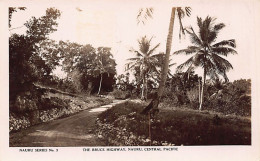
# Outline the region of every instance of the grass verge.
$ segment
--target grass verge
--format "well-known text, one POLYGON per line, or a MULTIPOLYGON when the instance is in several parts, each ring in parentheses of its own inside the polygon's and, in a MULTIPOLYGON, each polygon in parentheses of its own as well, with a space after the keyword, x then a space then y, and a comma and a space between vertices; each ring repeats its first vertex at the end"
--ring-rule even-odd
MULTIPOLYGON (((162 109, 158 115, 151 117, 151 139, 152 145, 251 145, 251 120, 246 118, 212 114, 210 113, 205 113, 194 110, 180 109, 162 109)), ((99 115, 97 121, 98 128, 97 133, 98 137, 104 139, 107 145, 114 146, 112 145, 121 146, 143 146, 150 145, 149 133, 148 116, 139 114, 144 107, 144 104, 136 103, 129 101, 125 103, 115 106, 99 115)))

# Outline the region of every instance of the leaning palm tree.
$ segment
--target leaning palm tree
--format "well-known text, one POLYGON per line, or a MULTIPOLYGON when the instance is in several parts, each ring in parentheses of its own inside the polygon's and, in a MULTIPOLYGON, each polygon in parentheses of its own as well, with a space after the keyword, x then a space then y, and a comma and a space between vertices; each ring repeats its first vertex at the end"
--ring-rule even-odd
MULTIPOLYGON (((185 16, 185 15, 189 17, 191 13, 191 8, 189 7, 183 7, 185 8, 179 7, 172 7, 170 21, 169 26, 167 39, 166 46, 166 52, 164 56, 165 57, 165 61, 163 64, 163 68, 161 73, 161 77, 157 94, 157 98, 156 96, 151 102, 144 110, 145 111, 149 111, 146 109, 151 108, 156 108, 157 110, 155 111, 158 111, 158 109, 157 109, 164 90, 168 72, 169 71, 170 55, 172 45, 173 31, 173 30, 176 14, 179 21, 180 26, 179 39, 181 36, 181 34, 184 34, 184 29, 182 24, 182 20, 185 16), (158 103, 153 103, 153 102, 157 102, 158 103)), ((137 18, 139 21, 137 22, 140 22, 139 18, 143 18, 143 17, 145 18, 141 20, 143 23, 144 19, 146 19, 150 17, 152 17, 153 9, 151 8, 147 8, 149 9, 140 9, 137 18), (146 15, 148 16, 142 16, 142 14, 146 15)))
POLYGON ((233 68, 231 64, 227 60, 222 57, 231 54, 235 54, 237 53, 234 49, 236 46, 234 39, 228 40, 224 40, 220 42, 216 43, 215 42, 217 38, 219 31, 225 27, 225 24, 222 23, 214 24, 215 19, 208 16, 203 21, 202 18, 197 17, 197 22, 199 29, 198 36, 194 31, 192 27, 190 27, 186 30, 190 37, 191 42, 194 46, 189 46, 185 49, 174 52, 174 54, 184 54, 189 55, 194 54, 187 61, 177 67, 177 71, 183 70, 186 67, 188 72, 193 70, 198 67, 203 67, 203 78, 200 96, 200 101, 199 110, 202 110, 203 99, 203 95, 205 86, 206 76, 208 76, 214 79, 218 79, 220 74, 228 82, 228 78, 226 72, 233 68))
MULTIPOLYGON (((167 39, 166 46, 166 52, 164 56, 164 62, 162 67, 161 76, 161 77, 158 90, 155 96, 149 104, 142 112, 144 114, 148 113, 149 119, 149 126, 150 124, 150 111, 153 107, 154 111, 159 111, 158 108, 158 106, 164 90, 167 77, 169 71, 170 55, 172 43, 173 31, 174 24, 175 18, 175 14, 177 11, 178 20, 179 18, 180 28, 180 32, 179 36, 180 38, 182 32, 184 35, 184 31, 181 19, 184 18, 185 14, 188 16, 190 16, 191 8, 189 7, 185 7, 184 10, 180 7, 172 7, 171 15, 170 20, 169 26, 167 39)), ((145 15, 149 15, 144 17, 146 20, 148 17, 152 17, 153 10, 152 8, 148 9, 150 8, 146 9, 143 9, 139 10, 139 15, 138 13, 137 19, 141 17, 142 13, 145 15)), ((151 144, 151 135, 150 137, 150 146, 151 144)), ((150 125, 149 128, 150 130, 150 125)))
POLYGON ((159 47, 160 43, 155 46, 151 48, 151 43, 152 37, 151 39, 147 39, 146 36, 145 36, 138 40, 139 46, 139 50, 137 50, 131 49, 130 52, 135 53, 136 56, 133 58, 128 59, 129 62, 126 65, 126 70, 135 70, 138 68, 139 71, 140 69, 140 78, 138 82, 139 83, 140 83, 143 85, 141 99, 146 99, 147 97, 147 84, 148 76, 152 73, 154 72, 159 73, 158 68, 160 65, 159 59, 162 55, 161 53, 157 54, 154 54, 155 50, 159 47))

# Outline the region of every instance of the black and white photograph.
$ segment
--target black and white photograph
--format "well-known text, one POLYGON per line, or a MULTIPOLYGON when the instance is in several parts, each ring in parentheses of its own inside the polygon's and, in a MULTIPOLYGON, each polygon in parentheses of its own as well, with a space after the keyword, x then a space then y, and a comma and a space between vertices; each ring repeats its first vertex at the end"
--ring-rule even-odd
MULTIPOLYGON (((8 120, 4 126, 7 138, 4 138, 8 149, 15 149, 19 155, 30 152, 55 150, 57 155, 63 148, 72 149, 78 148, 82 151, 94 151, 100 157, 110 151, 110 155, 133 152, 163 154, 174 150, 180 155, 184 155, 185 148, 211 148, 210 152, 214 153, 213 147, 217 148, 215 157, 221 157, 220 148, 230 148, 227 151, 223 150, 223 156, 231 154, 232 146, 239 153, 236 158, 252 160, 259 160, 259 130, 259 105, 256 98, 258 90, 257 57, 257 39, 259 23, 259 1, 252 0, 248 1, 194 1, 182 3, 177 1, 115 1, 89 1, 84 2, 70 1, 56 3, 38 2, 5 4, 4 10, 9 14, 1 15, 1 19, 6 25, 3 29, 6 37, 5 74, 5 103, 3 115, 8 120), (248 155, 241 153, 244 147, 248 155)), ((1 75, 4 70, 1 65, 1 75)))

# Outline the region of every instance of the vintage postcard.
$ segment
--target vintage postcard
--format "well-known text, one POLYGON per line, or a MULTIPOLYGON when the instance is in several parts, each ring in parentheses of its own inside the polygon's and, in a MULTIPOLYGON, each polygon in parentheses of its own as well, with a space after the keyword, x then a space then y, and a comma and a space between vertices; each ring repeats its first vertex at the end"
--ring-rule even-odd
POLYGON ((123 1, 119 0, 79 1, 16 1, 10 2, 1 0, 1 42, 2 46, 1 63, 1 141, 0 160, 6 161, 25 160, 172 160, 217 160, 260 161, 259 104, 259 76, 258 67, 259 53, 260 2, 256 0, 207 1, 203 0, 181 1, 170 0, 160 1, 123 1))

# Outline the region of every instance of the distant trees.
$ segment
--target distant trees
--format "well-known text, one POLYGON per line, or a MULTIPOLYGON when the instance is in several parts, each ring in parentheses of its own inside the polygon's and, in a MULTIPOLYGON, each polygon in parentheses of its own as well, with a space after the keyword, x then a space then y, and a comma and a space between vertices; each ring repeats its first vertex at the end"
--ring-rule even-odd
POLYGON ((169 102, 173 102, 171 104, 176 106, 190 103, 188 99, 189 96, 188 95, 190 90, 197 89, 199 85, 199 81, 201 78, 196 74, 193 71, 189 73, 189 74, 185 72, 179 73, 175 73, 172 77, 167 79, 166 84, 166 88, 164 93, 162 97, 163 101, 169 102))
POLYGON ((200 96, 200 101, 199 110, 202 110, 203 99, 203 95, 205 86, 206 77, 207 75, 214 79, 218 79, 219 75, 222 75, 227 82, 228 78, 226 74, 227 71, 233 68, 231 64, 225 59, 220 56, 226 56, 229 54, 235 54, 237 53, 234 49, 236 46, 234 39, 228 40, 224 40, 218 43, 214 43, 218 35, 219 31, 225 27, 224 23, 214 24, 214 19, 208 16, 203 20, 198 17, 197 22, 199 29, 199 34, 197 35, 194 31, 192 27, 188 28, 186 30, 190 37, 191 43, 192 41, 193 46, 190 46, 186 49, 180 50, 173 53, 176 54, 184 54, 188 55, 195 54, 185 62, 178 66, 177 70, 183 70, 186 66, 188 72, 193 70, 194 68, 201 67, 203 68, 203 78, 200 96))
POLYGON ((100 83, 99 85, 98 94, 100 94, 101 88, 102 87, 103 75, 106 73, 109 78, 111 74, 112 75, 114 76, 116 74, 116 70, 115 68, 116 64, 114 58, 113 60, 113 56, 111 52, 111 48, 103 47, 99 47, 97 50, 97 58, 96 62, 97 66, 96 65, 95 73, 100 76, 100 83))
POLYGON ((62 61, 63 70, 67 72, 69 77, 71 77, 77 88, 79 92, 87 91, 89 94, 95 91, 99 94, 103 86, 106 91, 111 91, 115 83, 115 79, 114 77, 116 73, 116 68, 115 70, 116 65, 115 61, 111 52, 111 49, 107 47, 100 47, 96 49, 90 45, 82 45, 75 43, 59 41, 59 50, 64 60, 62 61))

